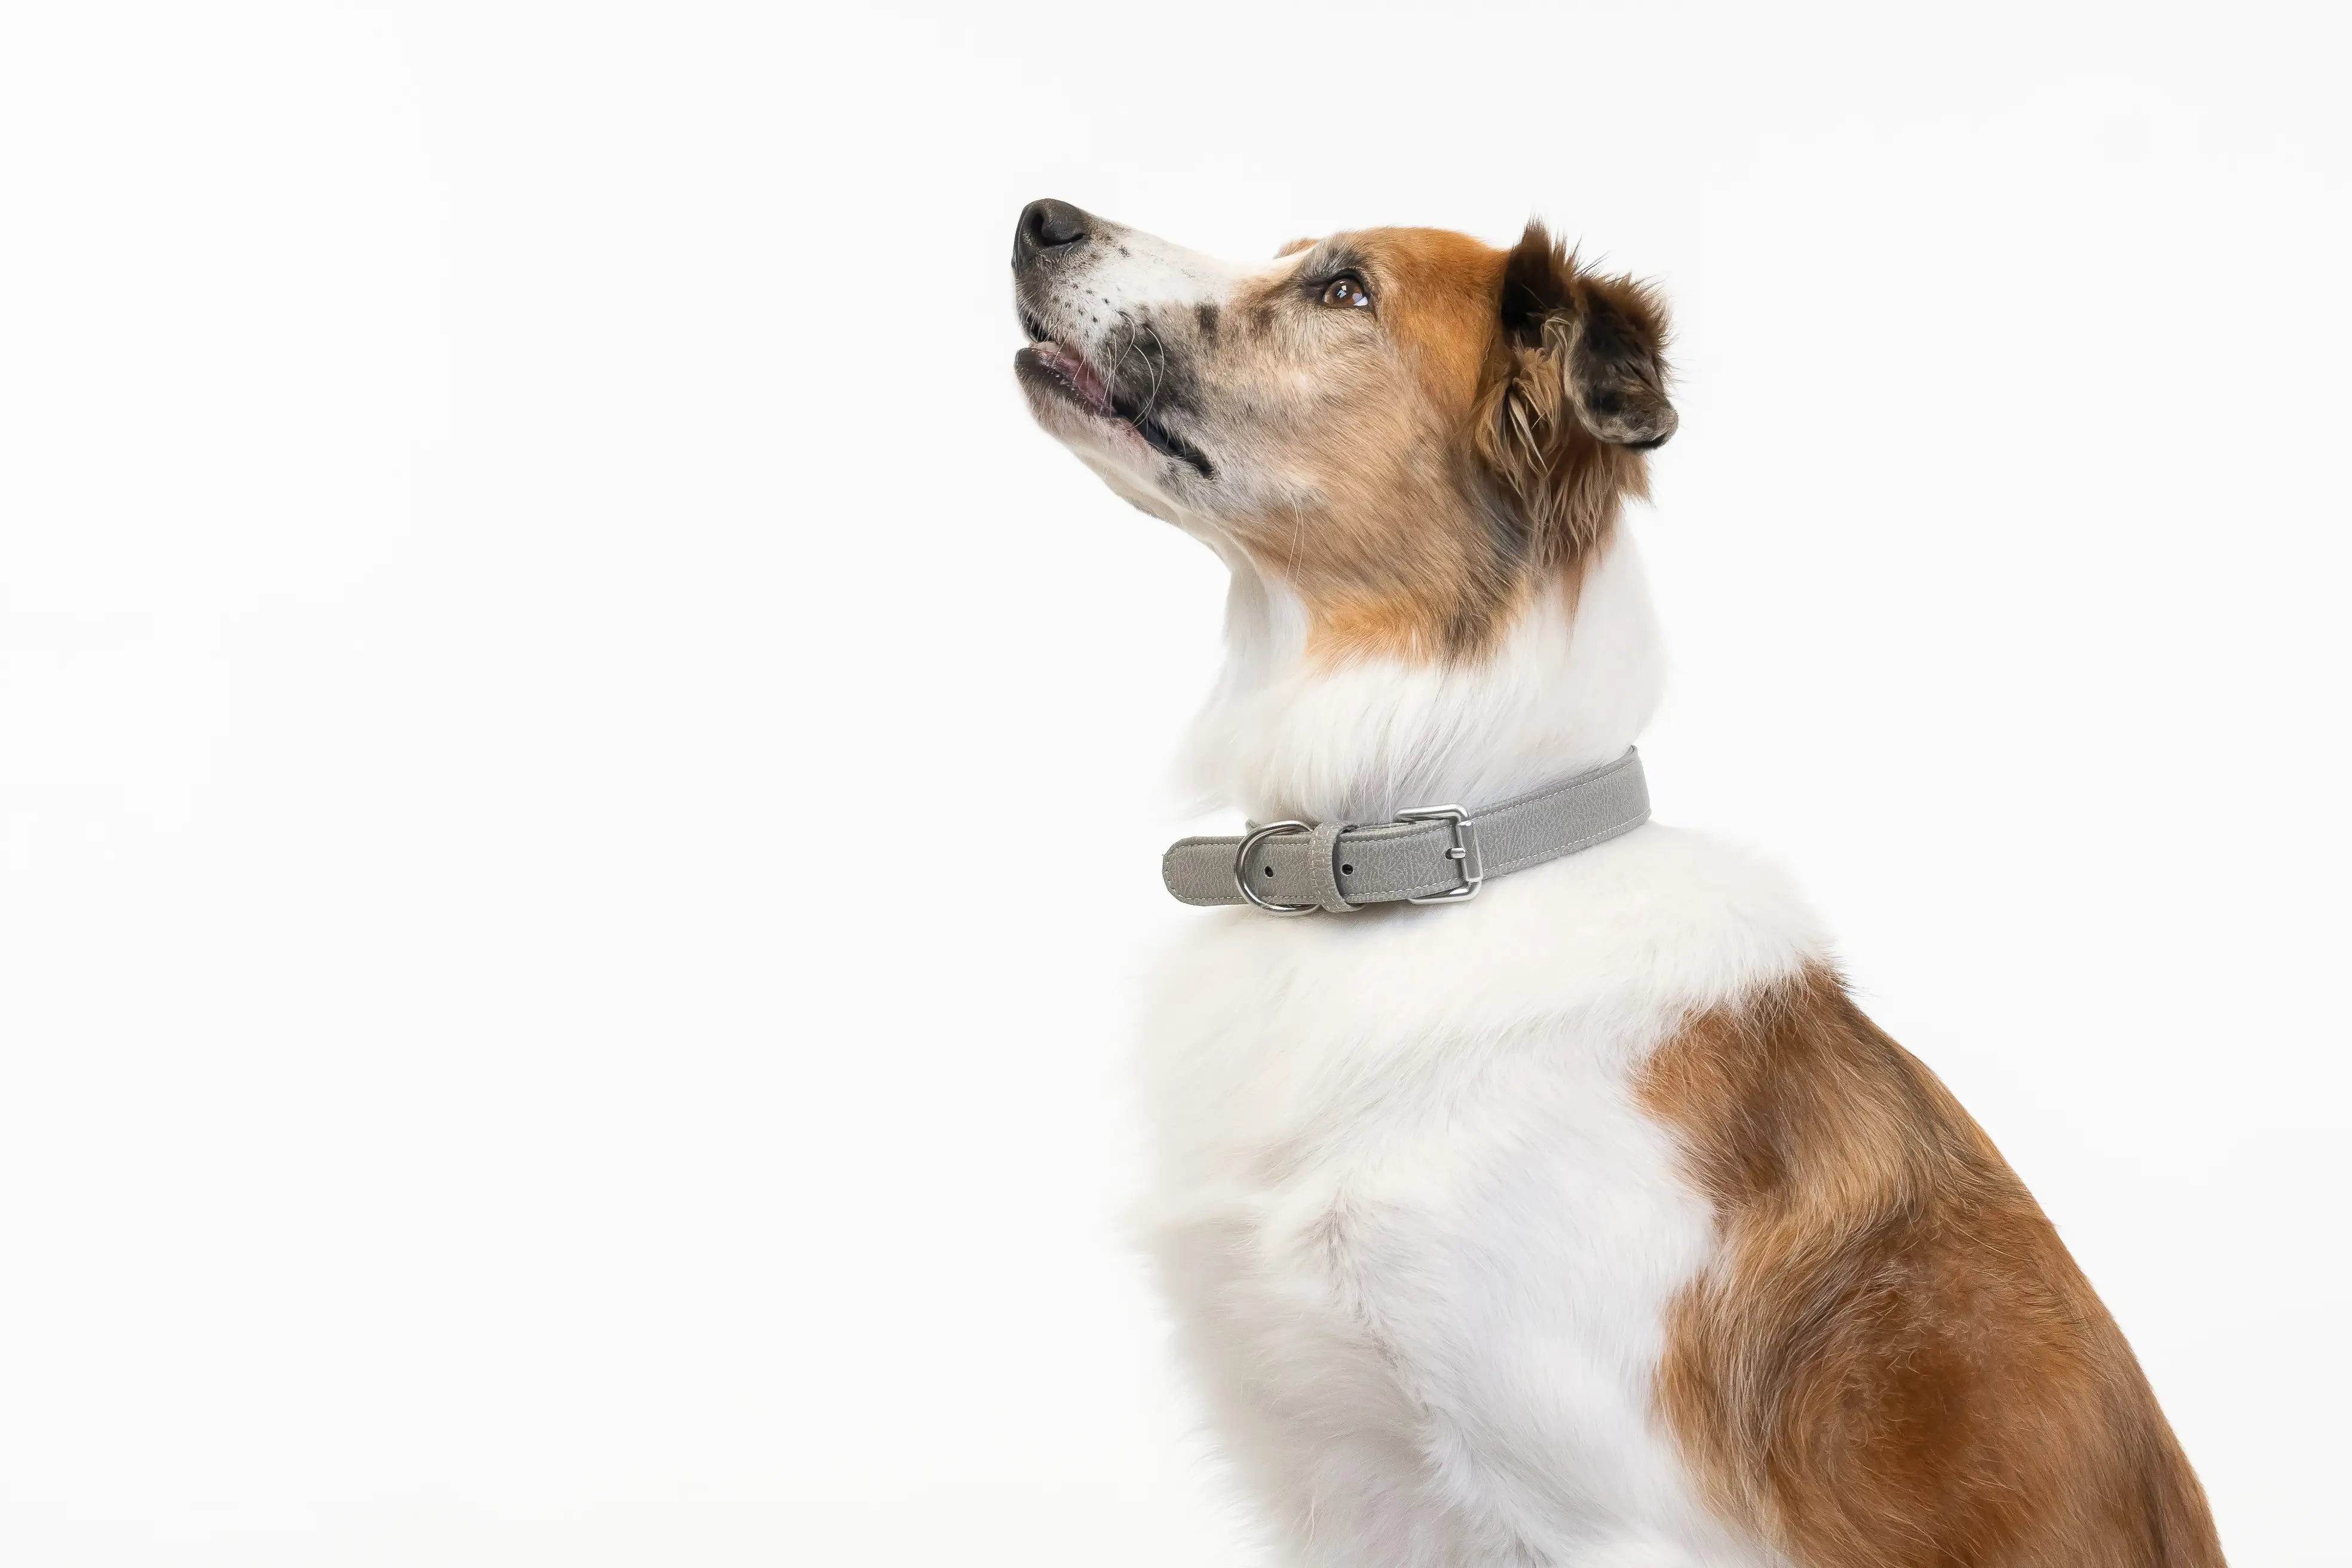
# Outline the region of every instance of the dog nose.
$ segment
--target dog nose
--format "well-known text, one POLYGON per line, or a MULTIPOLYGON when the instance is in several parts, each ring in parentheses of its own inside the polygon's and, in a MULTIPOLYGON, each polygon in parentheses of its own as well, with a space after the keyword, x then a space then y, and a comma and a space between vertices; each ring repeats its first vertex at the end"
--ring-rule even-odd
POLYGON ((1023 210, 1017 223, 1013 261, 1016 267, 1058 249, 1073 246, 1086 239, 1093 230, 1090 215, 1070 204, 1052 199, 1041 199, 1029 203, 1023 210))

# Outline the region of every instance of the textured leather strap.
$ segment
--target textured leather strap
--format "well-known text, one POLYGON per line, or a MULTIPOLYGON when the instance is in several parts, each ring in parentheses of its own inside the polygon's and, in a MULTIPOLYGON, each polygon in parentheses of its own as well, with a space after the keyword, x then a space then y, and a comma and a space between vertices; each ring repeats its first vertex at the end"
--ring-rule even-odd
POLYGON ((1649 798, 1638 752, 1629 749, 1621 758, 1574 778, 1463 816, 1459 824, 1442 816, 1369 826, 1328 824, 1259 838, 1245 868, 1234 864, 1241 837, 1190 837, 1172 845, 1163 858, 1163 879, 1173 897, 1189 905, 1210 906, 1244 903, 1236 875, 1248 875, 1251 888, 1266 903, 1341 913, 1371 903, 1454 896, 1475 890, 1477 877, 1491 878, 1556 859, 1623 834, 1648 819, 1649 798))

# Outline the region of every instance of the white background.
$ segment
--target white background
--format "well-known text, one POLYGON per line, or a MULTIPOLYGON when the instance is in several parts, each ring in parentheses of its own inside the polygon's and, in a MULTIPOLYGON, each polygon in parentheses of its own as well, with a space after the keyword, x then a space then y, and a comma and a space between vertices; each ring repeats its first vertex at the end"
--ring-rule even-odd
POLYGON ((2333 9, 1389 7, 1333 2, 1297 9, 594 5, 13 7, 0 33, 0 1558, 13 1564, 1206 1564, 1257 1562, 1220 1494, 1117 1217, 1130 1164, 1120 1073, 1134 976, 1184 915, 1158 890, 1157 849, 1185 824, 1164 765, 1214 662, 1220 575, 1204 552, 1120 505, 1028 424, 1012 381, 1006 254, 1020 203, 1047 194, 1231 255, 1354 224, 1431 222, 1507 240, 1538 212, 1676 302, 1683 427, 1636 521, 1677 658, 1671 708, 1645 742, 1661 816, 1756 843, 1792 866, 1827 914, 1872 1011, 1951 1081, 2033 1185, 2137 1345, 2243 1564, 2342 1563, 2347 1406, 2347 124, 2333 9))

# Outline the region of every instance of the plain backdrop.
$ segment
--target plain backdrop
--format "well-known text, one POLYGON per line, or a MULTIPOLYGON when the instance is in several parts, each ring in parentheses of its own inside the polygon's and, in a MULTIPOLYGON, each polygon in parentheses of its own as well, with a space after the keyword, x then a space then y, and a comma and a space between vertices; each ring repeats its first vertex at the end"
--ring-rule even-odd
POLYGON ((2243 1565, 2346 1563, 2347 1026, 2347 123, 2340 8, 1304 6, 16 5, 0 25, 0 1551, 9 1564, 1253 1564, 1119 1225, 1133 1147, 1122 1075, 1138 974, 1187 915, 1159 889, 1158 849, 1189 821, 1166 765, 1215 664, 1222 574, 1203 551, 1122 505, 1029 424, 1010 374, 1009 237, 1020 204, 1048 194, 1225 255, 1358 224, 1433 223, 1506 241, 1538 214, 1674 300, 1682 427, 1634 521, 1676 656, 1669 709, 1644 743, 1661 817, 1752 843, 1791 866, 1827 916, 1867 1006, 1954 1086, 2033 1186, 2137 1346, 2243 1565), (989 856, 990 898, 934 890, 963 850, 989 856))

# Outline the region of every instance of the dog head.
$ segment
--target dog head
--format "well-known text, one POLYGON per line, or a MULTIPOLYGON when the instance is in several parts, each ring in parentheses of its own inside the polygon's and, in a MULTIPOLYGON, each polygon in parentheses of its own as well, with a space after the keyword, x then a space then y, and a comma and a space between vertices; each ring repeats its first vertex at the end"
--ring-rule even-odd
POLYGON ((1032 341, 1014 362, 1034 416, 1121 495, 1287 587, 1307 608, 1312 645, 1329 655, 1363 651, 1446 660, 1484 649, 1536 591, 1572 577, 1613 526, 1624 497, 1646 490, 1644 454, 1672 436, 1677 418, 1665 393, 1664 313, 1653 291, 1629 279, 1593 274, 1535 223, 1508 251, 1448 231, 1386 227, 1294 243, 1262 266, 1225 264, 1058 202, 1036 201, 1022 212, 1013 258, 1017 312, 1032 341))

